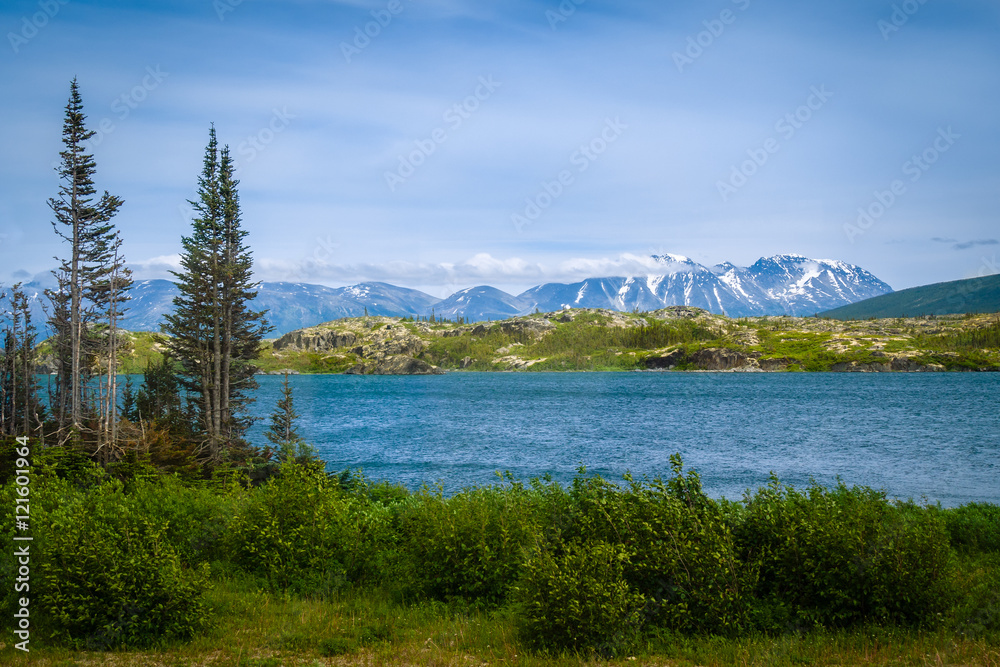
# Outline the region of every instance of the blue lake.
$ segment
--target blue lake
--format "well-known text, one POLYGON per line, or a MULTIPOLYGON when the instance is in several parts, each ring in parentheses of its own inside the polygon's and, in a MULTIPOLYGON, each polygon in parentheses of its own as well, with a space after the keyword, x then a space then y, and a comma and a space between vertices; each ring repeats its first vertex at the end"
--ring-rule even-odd
MULTIPOLYGON (((786 484, 807 485, 812 478, 825 485, 835 484, 838 476, 848 483, 884 489, 893 497, 927 499, 951 506, 972 501, 1000 502, 1000 374, 939 373, 917 374, 567 373, 454 373, 442 376, 291 376, 301 434, 320 451, 330 470, 361 467, 369 478, 392 480, 413 488, 440 481, 448 491, 496 481, 495 471, 508 470, 524 480, 549 473, 558 481, 570 481, 580 465, 615 480, 628 470, 636 476, 668 476, 670 454, 681 453, 686 467, 697 469, 709 494, 738 500, 746 489, 766 484, 771 470, 786 484)), ((261 376, 254 413, 269 415, 278 399, 282 377, 261 376)), ((266 445, 264 419, 250 431, 253 444, 266 445)))

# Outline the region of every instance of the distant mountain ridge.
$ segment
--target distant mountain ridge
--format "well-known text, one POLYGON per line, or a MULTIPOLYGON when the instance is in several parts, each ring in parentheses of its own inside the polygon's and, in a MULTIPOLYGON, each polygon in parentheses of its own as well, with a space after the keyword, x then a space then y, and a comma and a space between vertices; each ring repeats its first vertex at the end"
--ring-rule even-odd
MULTIPOLYGON (((647 311, 674 305, 693 306, 732 317, 771 315, 811 315, 893 291, 888 285, 860 267, 836 260, 819 260, 793 254, 762 258, 747 268, 726 262, 709 268, 678 254, 654 255, 658 272, 644 276, 590 278, 573 284, 545 283, 515 296, 489 286, 472 287, 440 299, 419 291, 376 281, 338 288, 301 283, 261 282, 254 308, 269 310, 269 321, 275 328, 273 336, 339 318, 369 315, 462 317, 470 321, 494 320, 539 311, 547 312, 567 308, 602 308, 621 311, 647 311)), ((137 331, 158 331, 177 291, 173 283, 164 279, 136 282, 122 327, 137 331)), ((24 287, 31 300, 35 324, 44 323, 42 286, 31 282, 24 287)))
POLYGON ((925 315, 939 315, 1000 312, 1000 273, 988 276, 940 283, 906 289, 847 305, 821 313, 822 316, 843 320, 854 319, 910 317, 925 315))

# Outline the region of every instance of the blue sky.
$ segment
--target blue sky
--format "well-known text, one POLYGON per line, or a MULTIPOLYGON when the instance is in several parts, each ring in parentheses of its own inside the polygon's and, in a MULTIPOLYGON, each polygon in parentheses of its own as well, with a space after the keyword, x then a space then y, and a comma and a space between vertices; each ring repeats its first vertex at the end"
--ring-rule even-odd
POLYGON ((64 251, 52 231, 46 200, 58 191, 54 172, 69 81, 78 76, 90 127, 102 130, 92 149, 98 164, 97 186, 126 200, 116 222, 125 237, 125 253, 139 278, 167 277, 190 225, 185 200, 193 197, 210 123, 238 160, 244 218, 260 279, 339 285, 377 279, 442 295, 483 283, 516 292, 537 283, 646 272, 651 253, 676 252, 708 265, 724 261, 745 265, 762 256, 793 252, 859 264, 896 288, 1000 272, 1000 5, 993 0, 951 3, 941 0, 809 2, 747 0, 677 3, 596 0, 473 2, 454 0, 220 0, 118 3, 77 0, 6 0, 0 9, 0 282, 8 283, 47 271, 64 251))

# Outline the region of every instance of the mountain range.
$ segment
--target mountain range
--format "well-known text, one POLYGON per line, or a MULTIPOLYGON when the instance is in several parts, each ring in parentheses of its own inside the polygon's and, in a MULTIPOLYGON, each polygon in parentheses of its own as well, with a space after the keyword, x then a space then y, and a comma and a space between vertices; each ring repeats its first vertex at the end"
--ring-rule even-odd
MULTIPOLYGON (((261 282, 254 308, 268 310, 274 336, 337 318, 370 315, 405 316, 430 316, 477 321, 500 319, 538 311, 548 312, 567 308, 602 308, 621 311, 649 311, 673 305, 689 305, 732 317, 772 315, 807 316, 891 292, 891 287, 861 267, 836 260, 820 260, 792 254, 762 258, 747 268, 727 263, 707 267, 678 254, 655 255, 656 271, 646 276, 592 278, 571 284, 545 283, 515 296, 489 286, 471 287, 441 299, 416 290, 375 282, 337 288, 301 283, 261 282)), ((136 331, 158 331, 165 313, 170 311, 177 288, 168 280, 149 280, 135 283, 124 327, 136 331)), ((36 323, 45 322, 43 287, 35 282, 23 286, 32 302, 33 319, 36 323)))

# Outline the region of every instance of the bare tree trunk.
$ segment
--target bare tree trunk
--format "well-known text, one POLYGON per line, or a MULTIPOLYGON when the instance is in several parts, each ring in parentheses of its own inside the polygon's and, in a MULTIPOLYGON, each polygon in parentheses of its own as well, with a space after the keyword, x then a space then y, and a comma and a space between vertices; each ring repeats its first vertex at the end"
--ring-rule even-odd
POLYGON ((73 231, 70 288, 71 301, 70 316, 71 340, 71 362, 70 377, 71 423, 74 428, 79 428, 81 420, 81 394, 82 390, 81 381, 81 341, 82 335, 80 278, 79 273, 80 253, 79 222, 76 176, 74 172, 71 206, 73 218, 73 231))

